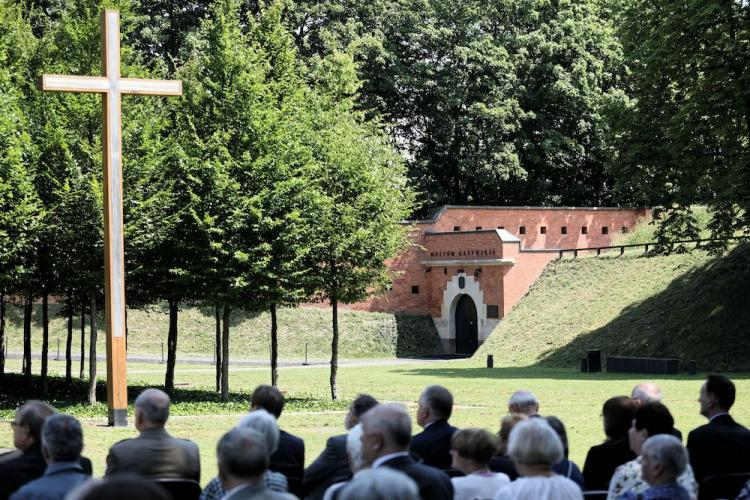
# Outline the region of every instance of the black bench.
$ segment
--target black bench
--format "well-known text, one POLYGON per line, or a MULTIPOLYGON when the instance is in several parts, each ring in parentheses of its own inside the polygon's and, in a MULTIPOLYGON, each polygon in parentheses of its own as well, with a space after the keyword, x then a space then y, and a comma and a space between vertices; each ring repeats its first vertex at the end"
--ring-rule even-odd
POLYGON ((635 357, 613 356, 607 356, 606 361, 606 366, 607 372, 622 373, 666 374, 679 374, 679 360, 671 358, 657 358, 635 357))

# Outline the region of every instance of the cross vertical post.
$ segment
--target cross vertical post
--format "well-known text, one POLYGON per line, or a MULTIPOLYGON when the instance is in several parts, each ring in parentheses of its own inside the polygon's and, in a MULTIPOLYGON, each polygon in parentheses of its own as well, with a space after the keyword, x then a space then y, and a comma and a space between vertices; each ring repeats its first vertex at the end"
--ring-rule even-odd
POLYGON ((130 78, 120 78, 120 49, 119 12, 112 10, 103 10, 101 20, 101 38, 102 44, 101 77, 58 75, 42 75, 40 84, 41 90, 98 93, 102 94, 102 128, 104 211, 105 322, 107 345, 107 391, 109 424, 115 426, 127 426, 127 386, 125 320, 125 282, 123 224, 121 98, 122 94, 161 95, 177 96, 182 94, 182 82, 174 80, 150 80, 130 78))

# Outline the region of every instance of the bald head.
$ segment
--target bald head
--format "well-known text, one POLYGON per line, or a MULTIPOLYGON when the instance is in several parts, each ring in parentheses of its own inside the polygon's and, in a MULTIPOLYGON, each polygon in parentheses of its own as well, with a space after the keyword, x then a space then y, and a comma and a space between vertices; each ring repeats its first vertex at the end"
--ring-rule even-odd
POLYGON ((159 389, 145 389, 136 399, 134 404, 136 413, 136 427, 140 430, 148 428, 163 428, 169 416, 170 397, 165 393, 159 389))
POLYGON ((661 402, 662 396, 661 389, 654 382, 642 382, 635 386, 630 397, 639 405, 644 405, 650 403, 656 403, 661 402))

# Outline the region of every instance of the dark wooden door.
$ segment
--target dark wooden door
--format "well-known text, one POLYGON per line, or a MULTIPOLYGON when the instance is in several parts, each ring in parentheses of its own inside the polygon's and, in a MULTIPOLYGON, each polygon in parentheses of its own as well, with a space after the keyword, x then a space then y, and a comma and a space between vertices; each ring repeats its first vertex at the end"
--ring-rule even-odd
POLYGON ((462 295, 457 304, 455 316, 456 346, 456 354, 472 354, 478 349, 478 337, 477 310, 473 301, 469 295, 462 295))

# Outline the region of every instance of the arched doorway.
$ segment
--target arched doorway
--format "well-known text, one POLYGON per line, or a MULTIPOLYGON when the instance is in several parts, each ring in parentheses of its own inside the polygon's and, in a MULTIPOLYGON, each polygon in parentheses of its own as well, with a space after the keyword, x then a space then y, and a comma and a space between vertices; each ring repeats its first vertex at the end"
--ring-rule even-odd
POLYGON ((456 305, 455 316, 456 348, 456 354, 472 354, 478 349, 478 335, 477 312, 476 306, 473 300, 468 294, 463 294, 456 305))

